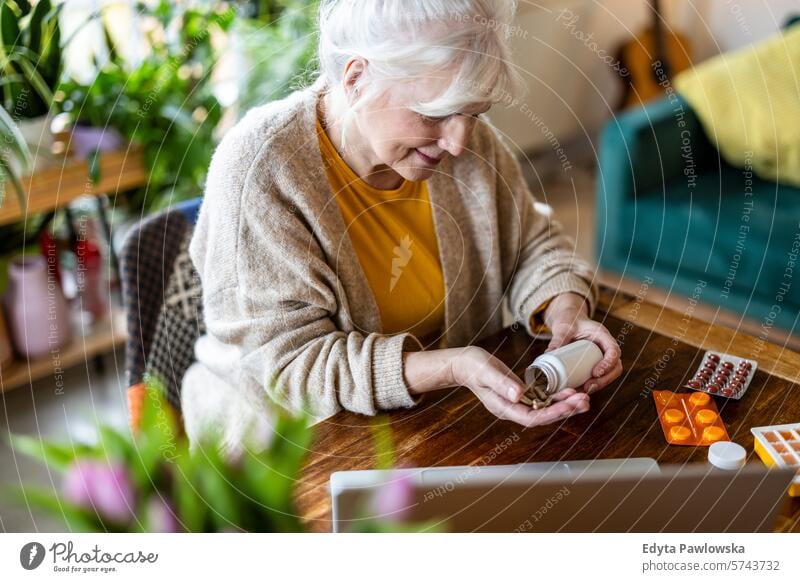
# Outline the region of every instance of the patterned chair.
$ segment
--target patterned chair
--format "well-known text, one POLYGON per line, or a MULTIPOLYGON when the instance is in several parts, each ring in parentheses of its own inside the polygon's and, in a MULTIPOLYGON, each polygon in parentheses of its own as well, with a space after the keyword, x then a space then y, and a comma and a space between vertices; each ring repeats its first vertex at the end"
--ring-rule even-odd
POLYGON ((186 202, 143 220, 129 234, 124 242, 120 258, 123 299, 127 318, 128 336, 125 359, 130 423, 134 431, 138 430, 142 405, 147 395, 147 390, 155 386, 163 387, 166 399, 179 418, 181 409, 180 388, 183 375, 194 360, 194 345, 197 338, 205 332, 202 309, 202 294, 199 277, 188 256, 188 247, 200 202, 200 198, 186 202))

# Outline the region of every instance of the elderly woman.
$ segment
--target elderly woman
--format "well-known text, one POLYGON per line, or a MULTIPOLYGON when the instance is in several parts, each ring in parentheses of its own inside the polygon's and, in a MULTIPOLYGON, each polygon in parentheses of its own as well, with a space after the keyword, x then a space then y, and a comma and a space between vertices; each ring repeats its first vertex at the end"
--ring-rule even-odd
POLYGON ((234 446, 252 425, 267 422, 266 393, 286 408, 306 410, 319 419, 345 409, 364 414, 415 406, 425 392, 453 386, 466 386, 495 416, 528 426, 550 423, 589 410, 589 395, 621 375, 620 349, 608 331, 590 318, 596 303, 592 269, 575 257, 571 243, 535 205, 514 155, 485 116, 493 104, 511 96, 518 83, 507 42, 515 6, 512 0, 322 0, 320 10, 319 77, 311 87, 252 110, 224 138, 212 159, 203 206, 191 245, 191 255, 202 280, 208 334, 196 344, 198 361, 186 374, 182 388, 185 423, 191 440, 210 428, 221 432, 226 446, 234 446), (550 349, 584 337, 597 343, 605 355, 582 390, 560 392, 552 406, 536 411, 518 401, 526 387, 498 358, 470 344, 501 329, 503 301, 531 336, 550 334, 550 349))

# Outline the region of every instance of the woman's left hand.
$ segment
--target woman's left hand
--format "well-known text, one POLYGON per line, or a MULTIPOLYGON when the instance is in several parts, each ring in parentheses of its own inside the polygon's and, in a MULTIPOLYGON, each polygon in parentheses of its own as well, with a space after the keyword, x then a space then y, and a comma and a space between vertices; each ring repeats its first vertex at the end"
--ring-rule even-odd
POLYGON ((594 367, 591 378, 582 386, 587 393, 595 392, 605 387, 618 378, 622 374, 621 350, 617 342, 605 326, 589 318, 586 299, 574 293, 565 293, 554 298, 550 303, 544 313, 544 321, 552 333, 552 339, 546 351, 550 351, 562 346, 581 339, 591 340, 600 347, 605 357, 594 367))

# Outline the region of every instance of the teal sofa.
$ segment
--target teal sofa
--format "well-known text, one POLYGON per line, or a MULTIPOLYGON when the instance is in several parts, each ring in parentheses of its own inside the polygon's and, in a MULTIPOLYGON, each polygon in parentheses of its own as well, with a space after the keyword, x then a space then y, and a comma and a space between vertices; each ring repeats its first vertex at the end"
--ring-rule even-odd
POLYGON ((618 116, 607 123, 600 136, 597 187, 597 257, 600 267, 635 280, 648 281, 668 292, 694 298, 705 304, 737 313, 761 324, 765 330, 775 327, 791 332, 799 328, 800 300, 800 189, 761 179, 747 171, 727 165, 707 137, 699 120, 682 97, 676 94, 618 116))

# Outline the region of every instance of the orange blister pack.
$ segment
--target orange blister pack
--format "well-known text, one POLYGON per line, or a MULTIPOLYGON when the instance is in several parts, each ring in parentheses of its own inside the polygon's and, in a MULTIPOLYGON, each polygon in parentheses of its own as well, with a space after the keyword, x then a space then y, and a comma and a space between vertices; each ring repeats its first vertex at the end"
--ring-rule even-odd
POLYGON ((703 392, 677 393, 669 391, 654 391, 653 394, 659 418, 665 438, 670 444, 696 446, 708 446, 716 442, 730 440, 715 403, 709 394, 703 392))

